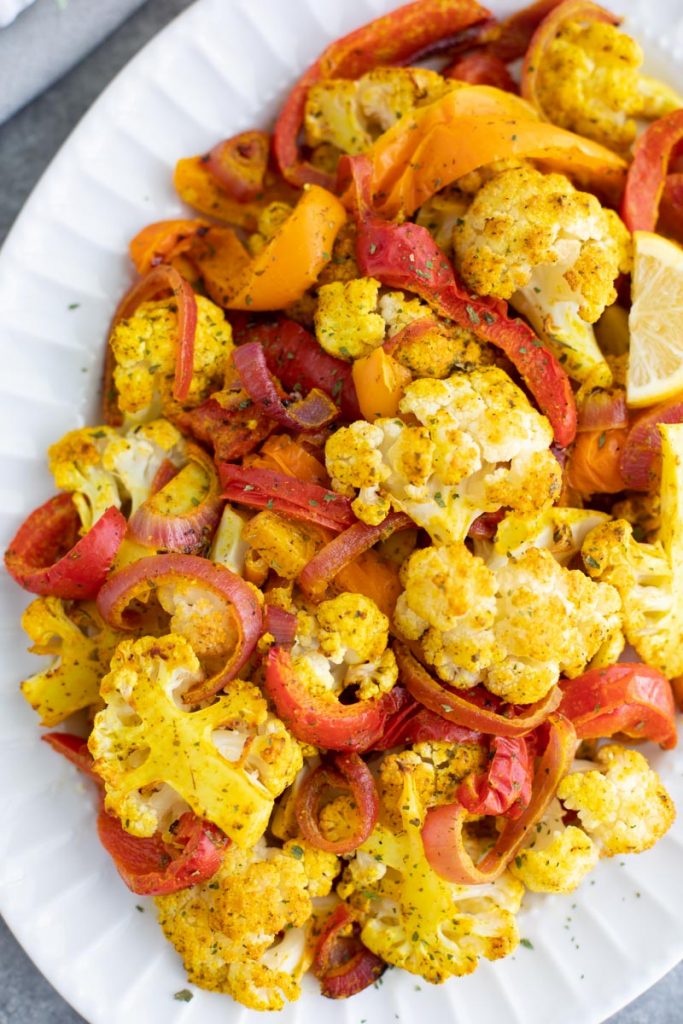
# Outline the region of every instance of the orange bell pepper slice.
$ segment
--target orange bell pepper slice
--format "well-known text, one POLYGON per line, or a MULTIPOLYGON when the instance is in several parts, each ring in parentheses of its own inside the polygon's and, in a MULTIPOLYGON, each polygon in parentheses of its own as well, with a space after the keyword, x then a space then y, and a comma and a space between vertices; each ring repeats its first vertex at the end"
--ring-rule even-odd
POLYGON ((220 275, 206 277, 207 261, 199 262, 209 293, 213 285, 220 298, 214 299, 228 308, 255 311, 280 310, 299 299, 315 282, 322 269, 330 259, 334 241, 346 218, 344 207, 338 198, 320 186, 312 185, 306 188, 291 215, 259 254, 247 262, 243 261, 247 251, 231 242, 222 256, 212 258, 213 267, 220 275))
POLYGON ((144 275, 160 263, 171 263, 180 255, 186 253, 191 249, 197 233, 210 227, 207 221, 199 219, 170 219, 149 224, 136 234, 129 244, 129 255, 139 274, 144 275))
POLYGON ((266 172, 264 189, 257 198, 244 202, 230 195, 219 183, 209 168, 207 156, 192 156, 178 161, 175 168, 173 181, 180 198, 187 204, 201 213, 249 231, 257 231, 259 215, 268 204, 277 201, 294 203, 299 193, 271 171, 266 172))
POLYGON ((380 555, 377 551, 370 549, 360 555, 339 572, 332 582, 332 588, 339 592, 359 593, 375 602, 378 607, 390 620, 393 616, 396 604, 402 590, 398 569, 380 555))
POLYGON ((618 200, 623 190, 627 164, 611 151, 592 141, 544 122, 486 117, 457 116, 443 123, 436 123, 426 133, 412 132, 412 150, 398 167, 398 173, 387 166, 385 146, 382 136, 369 152, 373 165, 373 195, 382 199, 377 208, 383 217, 409 216, 436 192, 461 177, 485 165, 504 159, 531 159, 539 161, 544 170, 566 172, 580 184, 603 193, 611 199, 618 200))
POLYGON ((379 417, 392 417, 397 414, 399 403, 405 388, 412 380, 411 372, 379 346, 369 356, 355 360, 352 370, 353 379, 362 415, 367 420, 372 422, 379 417))
POLYGON ((625 489, 627 485, 621 471, 621 459, 629 428, 615 428, 617 429, 585 431, 578 434, 570 455, 567 467, 567 480, 570 486, 581 494, 587 496, 597 493, 617 493, 625 489))
POLYGON ((288 435, 278 434, 270 437, 263 444, 259 453, 246 458, 244 464, 284 473, 301 481, 313 483, 329 488, 329 478, 324 465, 300 443, 296 441, 288 435))

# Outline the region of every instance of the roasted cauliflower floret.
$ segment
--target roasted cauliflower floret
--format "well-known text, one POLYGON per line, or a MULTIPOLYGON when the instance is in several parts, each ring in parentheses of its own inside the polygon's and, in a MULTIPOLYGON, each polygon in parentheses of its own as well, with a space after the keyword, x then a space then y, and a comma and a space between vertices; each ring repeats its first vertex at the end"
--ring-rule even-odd
POLYGON ((542 820, 538 822, 533 831, 531 839, 510 865, 510 870, 530 891, 547 893, 569 893, 574 891, 599 860, 600 849, 581 827, 574 825, 565 826, 563 822, 564 811, 559 801, 554 799, 542 820))
POLYGON ((451 187, 437 193, 429 199, 418 209, 415 219, 417 223, 427 229, 441 249, 445 251, 448 255, 452 255, 454 227, 460 222, 470 203, 471 197, 456 187, 451 187))
POLYGON ((674 804, 656 772, 650 768, 646 759, 641 753, 615 744, 610 744, 599 749, 595 754, 595 770, 573 772, 565 777, 558 788, 557 795, 565 807, 576 812, 582 827, 596 843, 604 856, 641 852, 650 848, 669 830, 675 818, 674 804))
POLYGON ((683 99, 667 86, 640 74, 643 52, 638 42, 614 26, 604 21, 569 19, 562 24, 556 36, 545 50, 536 70, 538 97, 543 113, 553 123, 594 140, 625 155, 636 138, 636 118, 657 118, 683 106, 683 99))
POLYGON ((533 409, 521 390, 498 367, 486 367, 467 373, 457 373, 445 380, 419 379, 408 386, 400 403, 401 414, 415 421, 379 418, 374 424, 356 423, 338 430, 326 444, 326 463, 334 488, 350 496, 358 489, 358 495, 352 504, 357 517, 368 523, 380 523, 391 507, 405 511, 419 525, 425 528, 435 542, 450 543, 464 539, 472 522, 484 511, 495 511, 504 506, 523 511, 537 511, 551 504, 560 489, 561 471, 549 448, 553 435, 547 420, 533 409))
MULTIPOLYGON (((177 326, 176 306, 173 299, 142 303, 131 317, 115 325, 109 342, 114 360, 113 380, 119 409, 129 421, 140 422, 164 414, 173 414, 179 407, 172 394, 175 369, 177 326)), ((228 358, 233 348, 231 328, 220 308, 201 295, 197 295, 197 325, 195 337, 192 381, 187 399, 182 402, 183 408, 193 408, 222 387, 228 358)))
POLYGON ((362 923, 361 938, 364 944, 387 962, 421 976, 432 983, 441 983, 449 977, 468 974, 475 970, 480 957, 495 960, 512 952, 519 941, 514 914, 519 910, 524 887, 507 872, 496 883, 480 886, 459 886, 444 881, 430 867, 425 857, 421 836, 423 813, 413 770, 406 764, 401 800, 402 832, 395 833, 380 823, 355 855, 367 868, 357 872, 355 882, 351 868, 343 888, 360 914, 362 923))
POLYGON ((385 330, 384 318, 376 312, 380 282, 373 278, 360 278, 347 281, 336 281, 321 286, 318 293, 318 304, 315 314, 315 331, 318 342, 324 350, 332 355, 348 361, 368 355, 383 342, 385 330))
POLYGON ((386 755, 381 762, 378 781, 381 820, 395 831, 402 831, 401 801, 406 770, 412 774, 416 794, 423 812, 430 807, 454 802, 457 787, 470 773, 483 767, 486 762, 486 755, 480 744, 453 743, 442 741, 422 741, 414 744, 411 749, 386 755))
POLYGON ((586 570, 595 579, 610 583, 619 591, 623 605, 624 629, 627 641, 634 647, 643 660, 670 678, 683 674, 683 424, 662 424, 659 428, 662 439, 662 465, 659 537, 652 543, 639 543, 634 538, 632 525, 624 520, 609 521, 591 531, 586 538, 582 550, 586 570))
POLYGON ((630 269, 630 236, 616 213, 602 208, 595 195, 577 191, 563 174, 543 174, 529 165, 503 171, 483 185, 454 231, 454 243, 457 263, 467 285, 478 294, 509 299, 514 307, 527 318, 538 335, 553 349, 571 377, 582 382, 590 378, 595 385, 610 386, 612 379, 611 371, 597 344, 592 325, 616 298, 614 283, 620 272, 630 269))
POLYGON ((581 571, 562 568, 548 550, 531 548, 495 571, 461 544, 444 547, 428 547, 414 552, 401 571, 405 589, 398 601, 395 614, 396 629, 408 640, 419 641, 425 658, 443 680, 463 689, 481 683, 508 703, 527 704, 541 699, 557 682, 561 673, 575 678, 605 645, 612 645, 620 636, 620 598, 613 586, 597 587, 581 571))
POLYGON ((253 257, 259 254, 278 232, 294 210, 287 202, 277 201, 267 205, 258 216, 257 231, 248 237, 248 247, 253 257))
POLYGON ((106 706, 95 718, 89 746, 95 760, 95 768, 105 784, 105 807, 120 818, 125 829, 135 835, 150 836, 161 827, 158 792, 164 787, 172 792, 178 800, 198 815, 213 822, 241 847, 252 845, 265 832, 275 799, 292 781, 303 763, 300 748, 279 720, 268 713, 266 701, 256 686, 238 679, 210 706, 191 712, 179 705, 184 690, 204 677, 195 654, 185 638, 175 635, 121 642, 112 659, 110 673, 102 680, 101 694, 106 706))
POLYGON ((242 539, 276 574, 286 579, 295 579, 320 547, 322 542, 319 531, 312 529, 304 522, 297 522, 266 509, 256 514, 242 529, 242 539))
POLYGON ((109 669, 110 660, 117 645, 125 635, 112 629, 103 621, 94 604, 79 603, 68 609, 58 597, 39 597, 26 608, 22 618, 22 625, 32 641, 31 653, 54 656, 50 667, 27 678, 21 685, 22 694, 40 716, 42 726, 55 726, 74 713, 96 704, 100 698, 99 688, 101 679, 109 669))
POLYGON ((489 567, 494 569, 502 567, 510 556, 518 557, 531 547, 546 548, 561 565, 567 566, 580 551, 584 540, 591 530, 610 518, 604 513, 585 509, 552 506, 538 513, 508 513, 498 525, 494 542, 474 540, 474 549, 486 562, 489 567))
POLYGON ((307 940, 307 929, 289 927, 258 960, 244 960, 227 965, 224 991, 244 1006, 261 1011, 278 1011, 283 1009, 287 1002, 297 1001, 301 994, 300 981, 309 965, 311 958, 307 940))
POLYGON ((318 849, 297 836, 297 838, 284 842, 283 851, 298 860, 303 860, 307 881, 308 892, 312 899, 327 896, 331 892, 333 883, 340 870, 340 862, 337 856, 328 852, 318 849))
POLYGON ((434 71, 421 68, 384 68, 374 69, 355 80, 339 79, 327 79, 314 84, 307 93, 305 113, 306 144, 313 148, 327 143, 343 153, 356 154, 368 149, 376 137, 388 129, 404 115, 417 107, 433 102, 454 86, 434 71))
POLYGON ((71 431, 48 449, 50 469, 59 488, 71 492, 85 532, 112 505, 120 509, 125 504, 130 516, 150 494, 154 479, 163 462, 167 459, 177 466, 182 462, 185 448, 183 435, 166 419, 159 419, 128 430, 124 436, 105 426, 83 428, 71 431))
POLYGON ((348 686, 357 686, 360 699, 369 699, 392 689, 397 680, 398 671, 393 651, 387 647, 389 620, 371 599, 357 593, 345 592, 318 605, 314 613, 300 612, 298 616, 296 642, 292 650, 292 659, 295 672, 304 681, 310 690, 324 697, 337 696, 348 686))
POLYGON ((482 361, 482 349, 473 332, 454 324, 445 322, 435 317, 429 306, 418 299, 408 299, 401 291, 385 293, 379 300, 378 309, 385 321, 388 339, 392 339, 411 324, 422 321, 427 329, 414 332, 412 336, 406 335, 396 341, 392 354, 395 359, 410 370, 415 377, 446 377, 457 369, 472 369, 482 361))
POLYGON ((304 863, 282 851, 269 848, 262 839, 252 849, 242 850, 234 844, 228 849, 222 866, 210 881, 173 894, 156 898, 160 923, 165 935, 181 955, 190 981, 203 988, 231 994, 246 1005, 253 1006, 258 1002, 276 1004, 257 1008, 281 1008, 285 1000, 299 998, 299 965, 304 956, 299 930, 310 916, 312 908, 304 863), (278 936, 291 930, 299 932, 295 945, 299 956, 294 956, 294 950, 276 945, 278 936))

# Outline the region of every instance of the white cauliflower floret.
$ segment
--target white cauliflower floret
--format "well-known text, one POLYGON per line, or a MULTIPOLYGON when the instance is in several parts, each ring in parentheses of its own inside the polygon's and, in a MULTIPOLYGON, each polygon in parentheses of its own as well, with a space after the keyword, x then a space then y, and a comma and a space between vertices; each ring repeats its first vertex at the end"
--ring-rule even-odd
POLYGON ((579 675, 604 646, 620 640, 620 598, 612 586, 596 587, 581 571, 562 568, 547 550, 531 548, 495 571, 461 544, 444 547, 427 547, 412 554, 401 570, 405 590, 396 605, 395 626, 407 640, 419 640, 426 661, 434 667, 440 678, 461 689, 481 683, 508 703, 527 704, 541 699, 557 682, 562 672, 571 678, 579 675))
POLYGON ((325 79, 312 85, 307 94, 305 112, 306 144, 312 147, 328 144, 343 152, 357 154, 368 149, 376 137, 413 109, 434 101, 455 86, 433 71, 421 68, 395 68, 383 67, 372 70, 355 80, 339 79, 325 79))
POLYGON ((222 867, 209 881, 173 894, 156 897, 160 923, 165 935, 181 955, 190 981, 206 989, 230 994, 240 1002, 257 1009, 281 1009, 285 1001, 299 998, 299 981, 308 964, 302 927, 309 920, 312 910, 311 896, 304 862, 286 852, 267 847, 263 839, 252 848, 244 851, 233 844, 228 849, 222 867))
POLYGON ((623 605, 625 637, 644 661, 670 678, 683 674, 683 424, 663 424, 658 428, 662 437, 661 522, 658 539, 653 543, 638 543, 633 536, 633 526, 624 520, 610 521, 592 530, 585 539, 582 552, 587 572, 594 578, 612 584, 620 593, 623 605))
POLYGON ((102 680, 101 695, 107 707, 96 715, 89 743, 96 770, 104 782, 106 809, 119 817, 125 829, 137 836, 150 836, 163 826, 158 805, 160 789, 168 790, 178 798, 174 812, 177 817, 180 804, 217 825, 240 847, 249 847, 265 832, 276 798, 294 779, 302 764, 301 750, 282 723, 268 712, 267 703, 255 685, 235 679, 224 694, 208 707, 190 712, 179 703, 184 690, 204 678, 197 657, 184 637, 174 635, 120 643, 111 661, 111 672, 102 680))
POLYGON ((486 562, 491 569, 501 568, 509 557, 518 557, 531 547, 546 548, 561 565, 566 566, 580 552, 583 542, 590 531, 610 518, 607 514, 591 510, 555 506, 536 513, 508 513, 498 525, 494 543, 474 539, 474 549, 486 562))
POLYGON ((357 686, 360 699, 369 699, 391 690, 397 681, 398 671, 393 651, 387 647, 389 620, 371 599, 357 593, 345 592, 318 605, 314 613, 299 612, 296 641, 292 651, 292 663, 297 676, 304 681, 308 689, 324 697, 337 696, 348 686, 357 686))
POLYGON ((641 852, 650 848, 669 830, 675 818, 675 809, 672 800, 655 771, 651 769, 642 753, 614 744, 610 744, 599 749, 595 757, 595 770, 572 772, 562 780, 557 792, 558 797, 567 808, 577 812, 582 828, 590 835, 604 856, 641 852))
POLYGON ((376 311, 380 282, 373 278, 360 278, 348 281, 335 281, 321 286, 318 293, 318 303, 315 314, 315 331, 318 342, 326 352, 348 361, 368 355, 384 341, 385 321, 376 311))
POLYGON ((554 798, 543 818, 536 824, 529 841, 510 865, 510 872, 531 891, 540 892, 570 893, 574 891, 599 860, 600 852, 599 848, 582 828, 573 825, 565 826, 563 822, 564 811, 558 800, 554 798))
POLYGON ((352 505, 357 516, 367 523, 380 523, 392 506, 405 512, 437 542, 452 543, 464 539, 472 522, 483 512, 492 512, 506 506, 522 511, 537 511, 551 504, 561 485, 560 468, 549 449, 553 434, 547 420, 532 408, 522 391, 497 366, 451 375, 447 380, 421 379, 408 386, 400 403, 400 413, 417 421, 416 426, 401 419, 377 419, 373 425, 353 424, 334 433, 326 444, 326 463, 334 488, 348 495, 360 490, 352 505))
POLYGON ((567 178, 558 174, 545 175, 528 165, 503 171, 484 184, 455 230, 454 239, 457 264, 467 285, 477 294, 509 299, 514 307, 527 318, 536 332, 555 352, 570 376, 582 382, 590 377, 592 384, 607 387, 612 383, 612 373, 597 344, 592 325, 616 298, 614 282, 620 273, 630 269, 630 242, 628 232, 616 213, 602 208, 595 195, 575 190, 567 178))
MULTIPOLYGON (((115 324, 109 343, 114 360, 113 380, 115 401, 128 422, 139 422, 165 414, 175 414, 181 406, 173 397, 177 339, 177 313, 174 299, 141 303, 132 316, 115 324)), ((182 408, 193 408, 223 386, 228 357, 233 349, 231 327, 220 308, 203 296, 196 294, 197 314, 192 378, 188 397, 182 403, 182 408)))
POLYGON ((426 860, 421 835, 423 812, 411 768, 406 764, 400 803, 403 831, 396 833, 379 823, 357 853, 355 858, 369 866, 369 870, 350 871, 344 888, 362 918, 361 940, 373 952, 389 963, 421 976, 432 983, 441 983, 449 977, 468 974, 476 969, 479 958, 498 959, 512 952, 519 941, 515 918, 521 902, 524 887, 507 872, 494 883, 478 886, 461 886, 446 882, 433 871, 426 860))
POLYGON ((132 515, 150 494, 154 479, 163 462, 167 460, 178 466, 182 461, 185 447, 182 434, 167 420, 159 419, 130 430, 123 436, 107 426, 88 427, 71 431, 48 448, 49 466, 58 488, 71 492, 81 520, 83 530, 87 531, 110 506, 120 509, 125 503, 130 507, 126 510, 132 515))

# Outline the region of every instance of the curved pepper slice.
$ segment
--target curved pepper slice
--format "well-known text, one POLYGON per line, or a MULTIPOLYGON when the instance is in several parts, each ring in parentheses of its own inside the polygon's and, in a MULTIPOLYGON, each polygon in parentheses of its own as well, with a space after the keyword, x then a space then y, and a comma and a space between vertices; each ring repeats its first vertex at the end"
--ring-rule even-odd
MULTIPOLYGON (((97 828, 100 841, 112 858, 117 870, 129 889, 137 895, 157 896, 176 892, 210 879, 220 868, 225 850, 230 843, 229 839, 210 822, 204 822, 188 811, 179 819, 174 835, 175 844, 166 843, 159 834, 146 838, 134 836, 124 830, 118 818, 108 814, 101 806, 97 821, 97 828)), ((88 749, 87 742, 80 737, 66 733, 50 733, 42 736, 43 740, 101 786, 102 781, 93 768, 93 759, 88 749)))
POLYGON ((496 705, 492 696, 481 687, 469 692, 470 699, 446 688, 432 677, 403 644, 393 646, 400 673, 400 680, 415 700, 450 722, 471 730, 497 736, 521 737, 541 725, 557 707, 561 699, 558 689, 554 688, 541 700, 525 707, 521 713, 513 716, 501 713, 472 698, 478 696, 496 705))
POLYGON ((572 680, 562 680, 561 685, 563 695, 559 711, 572 721, 579 739, 607 738, 617 733, 623 733, 633 739, 649 740, 659 744, 665 749, 673 749, 678 741, 673 693, 668 679, 655 669, 640 663, 619 663, 603 669, 593 669, 572 680))
POLYGON ((371 749, 383 751, 402 744, 412 745, 419 742, 441 741, 450 743, 485 746, 487 739, 483 733, 469 729, 447 720, 419 703, 400 684, 392 691, 398 697, 400 706, 388 720, 383 735, 373 744, 371 749))
POLYGON ((539 821, 555 794, 558 784, 570 768, 576 745, 576 734, 571 722, 562 715, 554 713, 548 721, 548 742, 536 770, 530 802, 522 814, 515 820, 508 818, 494 845, 475 866, 465 846, 464 826, 470 812, 459 802, 430 809, 427 813, 422 833, 426 858, 435 872, 448 881, 464 885, 484 884, 493 881, 500 876, 522 846, 534 825, 539 821))
POLYGON ((683 140, 683 110, 677 110, 652 123, 637 140, 634 150, 634 157, 628 171, 621 210, 621 216, 630 231, 655 231, 658 218, 660 204, 667 185, 667 171, 678 146, 683 140))
POLYGON ((172 264, 174 259, 190 250, 197 234, 205 233, 210 227, 209 223, 200 219, 169 219, 149 224, 136 234, 129 244, 129 255, 138 272, 143 275, 161 263, 172 264))
POLYGON ((484 51, 468 54, 458 59, 443 72, 445 77, 462 81, 475 85, 488 85, 513 94, 518 93, 518 87, 503 61, 492 53, 484 51))
POLYGON ((558 6, 561 0, 537 0, 535 2, 497 23, 483 26, 477 36, 476 45, 485 47, 485 51, 508 63, 523 57, 538 26, 551 11, 558 6))
POLYGON ((296 185, 313 182, 331 189, 333 182, 329 175, 300 158, 298 138, 303 122, 307 95, 311 86, 319 81, 337 77, 353 79, 378 66, 403 63, 436 43, 483 21, 489 16, 489 12, 473 0, 416 0, 359 28, 329 45, 297 82, 279 113, 274 132, 274 153, 280 170, 286 180, 296 185))
POLYGON ((137 600, 147 601, 152 587, 180 579, 204 588, 217 597, 231 609, 237 633, 235 648, 223 668, 213 676, 195 685, 184 694, 185 703, 193 704, 213 696, 235 677, 251 655, 262 632, 262 612, 253 589, 240 577, 224 566, 197 556, 173 553, 142 558, 114 573, 100 591, 97 599, 98 609, 105 620, 115 628, 126 630, 136 629, 140 617, 128 611, 131 602, 137 600))
POLYGON ((340 855, 352 853, 369 837, 377 822, 379 810, 379 798, 374 778, 368 767, 357 753, 345 753, 334 756, 334 768, 323 763, 306 775, 296 795, 295 812, 302 836, 316 848, 340 855), (326 838, 319 825, 319 814, 324 793, 331 788, 348 791, 353 799, 358 824, 347 837, 334 841, 326 838))
POLYGON ((254 200, 264 189, 270 146, 270 135, 264 131, 250 130, 238 134, 215 145, 209 153, 206 162, 207 168, 228 196, 242 203, 254 200))
POLYGON ((125 518, 114 506, 108 509, 85 535, 79 539, 80 518, 69 494, 59 494, 31 513, 21 526, 5 553, 4 560, 7 571, 19 585, 32 593, 65 599, 84 600, 95 597, 103 583, 126 533, 127 523, 125 518))
POLYGON ((368 156, 352 157, 344 157, 340 163, 340 177, 349 176, 352 184, 351 193, 357 225, 356 255, 362 274, 379 279, 385 285, 411 291, 423 298, 442 315, 465 327, 503 351, 522 376, 542 411, 550 420, 558 445, 567 446, 576 434, 576 405, 569 378, 553 354, 545 348, 525 321, 507 317, 507 304, 501 301, 471 297, 457 278, 453 268, 426 228, 411 222, 400 224, 385 221, 372 212, 370 192, 371 165, 368 156))
POLYGON ((296 480, 287 474, 265 469, 239 466, 228 463, 219 463, 219 472, 223 488, 223 498, 249 507, 273 509, 291 517, 318 524, 338 533, 356 522, 349 499, 316 484, 296 480))
POLYGON ((295 208, 277 232, 255 257, 251 258, 235 234, 228 229, 221 229, 220 246, 216 246, 210 232, 203 238, 204 247, 193 246, 192 257, 202 275, 208 292, 214 301, 228 309, 258 311, 281 310, 299 299, 316 280, 321 270, 330 259, 335 239, 347 217, 343 205, 332 193, 313 184, 304 191, 295 208))
POLYGON ((522 67, 521 88, 522 96, 529 101, 542 116, 552 121, 552 116, 547 116, 542 106, 538 93, 538 84, 539 70, 546 52, 560 31, 564 23, 570 20, 584 22, 603 22, 618 26, 622 19, 589 0, 565 0, 548 13, 539 24, 530 41, 522 67))
POLYGON ((342 901, 331 913, 323 927, 315 947, 312 970, 321 983, 321 995, 335 999, 346 998, 361 991, 377 980, 386 968, 386 963, 364 946, 359 937, 360 927, 355 910, 342 901))
POLYGON ((470 814, 485 815, 504 815, 510 818, 518 818, 530 803, 533 779, 533 763, 524 737, 503 737, 497 736, 492 738, 489 752, 490 762, 484 771, 470 773, 456 790, 456 798, 470 814))
POLYGON ((340 703, 335 697, 323 698, 311 694, 295 673, 290 653, 281 647, 272 647, 268 654, 264 686, 267 696, 273 701, 278 715, 297 739, 327 749, 345 752, 363 752, 382 736, 386 720, 397 708, 398 696, 394 696, 392 691, 379 697, 347 705, 340 703))

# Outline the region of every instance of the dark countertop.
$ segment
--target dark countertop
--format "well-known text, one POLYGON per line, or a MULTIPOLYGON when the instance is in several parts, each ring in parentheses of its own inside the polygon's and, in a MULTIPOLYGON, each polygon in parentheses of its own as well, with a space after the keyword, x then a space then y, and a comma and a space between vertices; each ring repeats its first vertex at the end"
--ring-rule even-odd
MULTIPOLYGON (((4 239, 14 219, 33 186, 74 125, 110 80, 139 48, 178 13, 190 5, 191 0, 148 0, 147 4, 127 21, 103 44, 58 83, 0 127, 0 162, 2 185, 0 192, 0 242, 4 239)), ((84 1024, 83 1020, 51 988, 20 948, 5 925, 0 920, 0 1024, 84 1024)), ((682 963, 656 986, 610 1020, 607 1024, 681 1024, 683 1020, 683 967, 682 963)))

